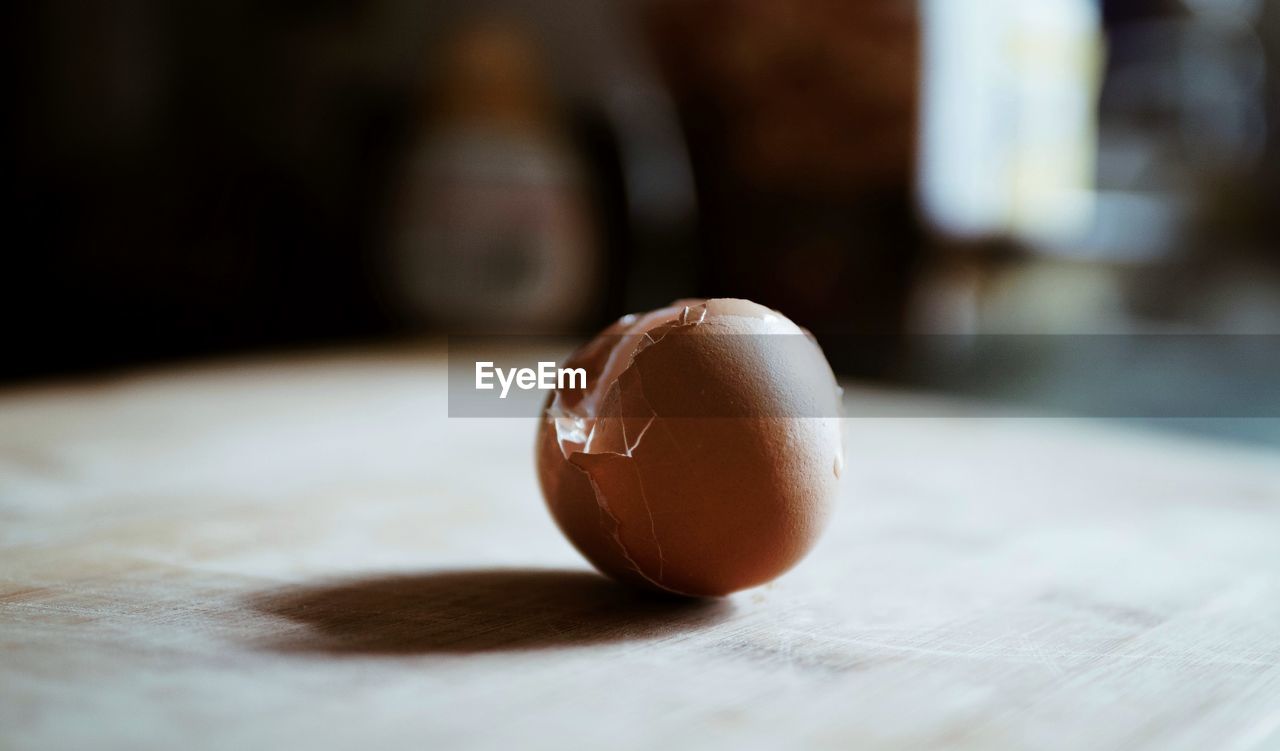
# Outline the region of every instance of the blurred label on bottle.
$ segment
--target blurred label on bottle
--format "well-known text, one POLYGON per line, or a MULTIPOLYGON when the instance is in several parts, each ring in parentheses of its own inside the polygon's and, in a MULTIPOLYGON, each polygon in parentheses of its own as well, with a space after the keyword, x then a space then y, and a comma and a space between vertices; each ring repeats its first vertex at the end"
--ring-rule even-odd
POLYGON ((568 143, 537 45, 521 28, 494 20, 463 28, 446 51, 426 123, 408 167, 391 254, 392 289, 403 311, 413 320, 465 330, 558 331, 578 325, 594 301, 603 263, 595 237, 581 167, 568 143))

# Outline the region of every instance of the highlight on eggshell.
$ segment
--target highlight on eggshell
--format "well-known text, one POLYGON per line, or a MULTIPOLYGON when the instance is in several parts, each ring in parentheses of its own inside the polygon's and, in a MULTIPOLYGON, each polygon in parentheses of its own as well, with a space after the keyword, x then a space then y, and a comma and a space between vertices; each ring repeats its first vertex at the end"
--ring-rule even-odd
POLYGON ((684 300, 651 312, 623 317, 567 359, 563 366, 587 371, 586 389, 555 389, 543 408, 537 442, 537 473, 548 509, 567 538, 597 569, 618 580, 653 590, 685 596, 718 596, 766 583, 792 568, 810 551, 829 520, 844 460, 839 415, 840 390, 819 345, 806 332, 781 314, 745 299, 684 300))

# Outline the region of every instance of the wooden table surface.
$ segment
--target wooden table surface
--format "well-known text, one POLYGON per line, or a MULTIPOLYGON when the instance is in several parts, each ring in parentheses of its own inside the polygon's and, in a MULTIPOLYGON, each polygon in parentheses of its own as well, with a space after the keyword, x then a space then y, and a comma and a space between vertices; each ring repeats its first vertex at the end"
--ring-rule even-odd
POLYGON ((847 468, 840 510, 822 544, 800 567, 772 585, 716 602, 676 603, 638 598, 592 573, 557 532, 542 506, 532 469, 533 420, 447 419, 443 353, 361 352, 230 363, 7 391, 0 401, 0 749, 266 748, 731 749, 830 748, 1243 749, 1280 747, 1280 464, 1275 453, 1082 420, 984 419, 945 416, 924 400, 848 389, 850 414, 877 399, 897 398, 933 417, 847 420, 847 468))

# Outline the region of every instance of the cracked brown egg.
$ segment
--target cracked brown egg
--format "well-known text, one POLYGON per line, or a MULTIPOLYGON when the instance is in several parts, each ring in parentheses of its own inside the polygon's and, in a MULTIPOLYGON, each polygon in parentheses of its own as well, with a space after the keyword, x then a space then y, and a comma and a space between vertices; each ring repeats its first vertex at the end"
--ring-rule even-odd
POLYGON ((685 596, 718 596, 768 582, 794 566, 812 547, 831 514, 843 461, 839 413, 840 391, 822 351, 809 334, 775 311, 744 299, 685 300, 646 314, 625 316, 569 358, 564 365, 586 371, 586 388, 553 392, 544 409, 537 444, 538 474, 545 500, 558 526, 578 550, 599 570, 623 582, 685 596))

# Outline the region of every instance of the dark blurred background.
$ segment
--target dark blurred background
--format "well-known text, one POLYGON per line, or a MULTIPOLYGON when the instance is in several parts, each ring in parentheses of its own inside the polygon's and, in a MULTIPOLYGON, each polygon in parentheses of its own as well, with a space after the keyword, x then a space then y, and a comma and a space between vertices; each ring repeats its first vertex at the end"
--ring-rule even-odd
POLYGON ((10 380, 224 353, 460 332, 588 332, 619 315, 689 296, 740 296, 778 308, 819 335, 839 371, 890 378, 902 343, 919 333, 1280 333, 1280 4, 1266 0, 862 0, 678 0, 497 2, 120 0, 21 4, 5 11, 12 101, 4 138, 10 194, 2 292, 6 337, 0 378, 10 380), (875 334, 884 349, 855 346, 846 334, 875 334))

